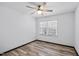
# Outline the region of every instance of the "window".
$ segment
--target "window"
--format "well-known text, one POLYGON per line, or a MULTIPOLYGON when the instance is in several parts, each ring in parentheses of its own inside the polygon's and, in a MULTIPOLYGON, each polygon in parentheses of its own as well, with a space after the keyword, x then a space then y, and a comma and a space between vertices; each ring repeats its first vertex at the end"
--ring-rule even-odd
POLYGON ((57 34, 57 21, 42 21, 44 22, 40 22, 40 34, 43 35, 52 36, 56 36, 57 34))

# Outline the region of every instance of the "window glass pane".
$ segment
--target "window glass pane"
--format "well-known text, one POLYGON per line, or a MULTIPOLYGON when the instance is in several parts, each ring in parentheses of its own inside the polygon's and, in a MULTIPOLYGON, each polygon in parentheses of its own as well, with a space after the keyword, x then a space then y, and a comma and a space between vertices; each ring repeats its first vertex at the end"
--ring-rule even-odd
POLYGON ((43 21, 45 22, 40 22, 40 34, 45 35, 46 35, 46 32, 47 22, 43 21))
POLYGON ((52 35, 56 35, 57 27, 57 21, 48 21, 48 24, 47 35, 52 36, 52 35))

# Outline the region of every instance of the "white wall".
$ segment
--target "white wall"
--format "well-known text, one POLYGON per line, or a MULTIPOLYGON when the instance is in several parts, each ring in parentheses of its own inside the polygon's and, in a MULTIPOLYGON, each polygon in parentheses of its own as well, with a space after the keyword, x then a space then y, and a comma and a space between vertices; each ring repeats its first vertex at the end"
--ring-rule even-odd
POLYGON ((32 17, 25 15, 23 15, 19 13, 14 10, 10 9, 6 7, 0 7, 0 53, 2 53, 9 50, 24 44, 29 42, 33 40, 34 40, 35 34, 35 21, 32 17))
POLYGON ((76 10, 75 15, 75 48, 77 51, 79 55, 79 6, 76 10))
POLYGON ((37 39, 38 39, 51 42, 56 43, 62 44, 66 45, 73 46, 74 42, 74 12, 69 12, 71 13, 67 13, 53 16, 45 17, 41 18, 37 18, 36 21, 37 25, 36 23, 37 27, 36 25, 37 31, 36 30, 37 33, 37 39), (47 36, 43 36, 39 35, 39 22, 42 21, 48 21, 49 20, 57 20, 58 22, 58 27, 57 32, 58 30, 58 36, 57 37, 51 36, 53 37, 47 36))

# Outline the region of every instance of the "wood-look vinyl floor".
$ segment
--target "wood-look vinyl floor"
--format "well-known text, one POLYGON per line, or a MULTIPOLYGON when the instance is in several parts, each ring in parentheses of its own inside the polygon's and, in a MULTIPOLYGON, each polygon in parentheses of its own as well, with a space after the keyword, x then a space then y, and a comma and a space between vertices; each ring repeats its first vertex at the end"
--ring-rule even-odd
POLYGON ((60 45, 59 45, 48 43, 41 41, 35 41, 31 43, 23 46, 14 50, 11 51, 3 54, 2 56, 76 56, 77 55, 74 49, 74 48, 64 46, 60 45))

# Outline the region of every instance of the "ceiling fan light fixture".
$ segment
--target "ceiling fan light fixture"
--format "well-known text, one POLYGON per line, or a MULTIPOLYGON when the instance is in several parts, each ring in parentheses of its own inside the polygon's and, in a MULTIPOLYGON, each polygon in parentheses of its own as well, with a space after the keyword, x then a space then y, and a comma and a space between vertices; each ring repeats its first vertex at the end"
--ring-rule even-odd
POLYGON ((43 13, 40 9, 39 11, 38 9, 37 14, 41 15, 43 13))

